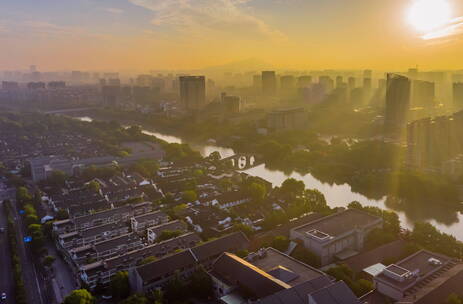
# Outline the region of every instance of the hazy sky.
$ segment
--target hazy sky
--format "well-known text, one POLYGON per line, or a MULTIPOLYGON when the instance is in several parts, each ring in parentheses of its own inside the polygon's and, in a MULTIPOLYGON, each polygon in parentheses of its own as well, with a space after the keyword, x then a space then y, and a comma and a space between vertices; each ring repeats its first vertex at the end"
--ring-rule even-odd
POLYGON ((463 41, 459 38, 461 20, 456 17, 463 16, 463 0, 0 0, 0 69, 12 69, 25 68, 31 64, 37 64, 42 70, 49 69, 185 69, 219 65, 254 58, 278 67, 313 69, 324 68, 353 68, 400 69, 415 65, 425 69, 446 68, 463 68, 463 41), (447 1, 451 8, 451 18, 457 18, 437 30, 437 38, 425 40, 422 36, 428 34, 411 26, 406 16, 415 1, 447 1))

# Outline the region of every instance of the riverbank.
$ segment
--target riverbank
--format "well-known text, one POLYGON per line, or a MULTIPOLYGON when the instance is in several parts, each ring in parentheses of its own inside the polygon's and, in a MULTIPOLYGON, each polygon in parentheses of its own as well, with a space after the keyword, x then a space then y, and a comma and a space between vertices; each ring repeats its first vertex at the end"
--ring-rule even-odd
MULTIPOLYGON (((366 206, 375 206, 380 208, 397 212, 404 228, 412 229, 415 222, 425 221, 432 224, 442 231, 456 236, 458 239, 463 240, 463 217, 461 213, 454 211, 450 211, 443 208, 424 208, 414 205, 410 206, 404 203, 399 199, 389 196, 384 196, 377 199, 372 199, 357 192, 347 183, 329 183, 318 179, 309 173, 287 172, 268 168, 265 164, 245 171, 245 172, 251 175, 260 177, 272 183, 273 186, 280 186, 284 180, 289 177, 303 181, 306 187, 310 189, 316 189, 324 194, 330 207, 346 207, 351 201, 358 201, 366 206)), ((222 157, 233 155, 234 151, 230 148, 212 145, 202 144, 197 142, 191 143, 191 141, 157 129, 153 126, 147 126, 143 125, 143 131, 145 134, 155 136, 169 143, 186 143, 191 144, 192 148, 199 151, 204 157, 215 151, 221 152, 222 157)), ((91 115, 87 116, 75 117, 84 121, 90 121, 102 118, 91 115)), ((121 120, 119 123, 129 125, 134 123, 128 120, 121 120)))

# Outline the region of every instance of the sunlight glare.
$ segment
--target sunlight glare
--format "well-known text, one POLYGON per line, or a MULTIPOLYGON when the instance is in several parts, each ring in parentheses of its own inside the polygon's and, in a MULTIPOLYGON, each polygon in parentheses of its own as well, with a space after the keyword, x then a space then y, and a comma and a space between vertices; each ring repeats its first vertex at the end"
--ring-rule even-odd
POLYGON ((447 0, 416 0, 411 7, 408 16, 408 22, 417 30, 421 32, 428 32, 437 29, 442 26, 446 25, 451 19, 451 8, 447 0))

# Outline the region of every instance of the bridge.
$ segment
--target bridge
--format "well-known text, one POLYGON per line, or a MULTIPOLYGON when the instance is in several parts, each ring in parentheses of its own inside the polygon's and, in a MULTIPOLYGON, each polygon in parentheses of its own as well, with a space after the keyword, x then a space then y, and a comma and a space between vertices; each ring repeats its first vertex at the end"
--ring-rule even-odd
POLYGON ((263 162, 259 156, 254 154, 244 153, 238 153, 234 155, 223 159, 221 161, 225 163, 229 162, 232 166, 232 167, 238 170, 246 170, 261 165, 263 162))

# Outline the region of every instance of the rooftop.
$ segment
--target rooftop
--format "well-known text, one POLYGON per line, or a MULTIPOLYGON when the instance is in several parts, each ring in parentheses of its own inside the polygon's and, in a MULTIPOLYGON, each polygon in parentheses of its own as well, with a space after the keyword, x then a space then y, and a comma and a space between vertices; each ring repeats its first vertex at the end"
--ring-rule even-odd
POLYGON ((342 211, 305 224, 294 229, 296 231, 300 233, 310 234, 322 240, 328 237, 335 237, 355 229, 356 228, 364 228, 373 225, 382 221, 382 219, 359 210, 353 209, 349 209, 342 211))
POLYGON ((360 302, 349 287, 342 281, 337 282, 332 284, 314 292, 308 296, 313 299, 316 303, 331 304, 359 304, 360 302))
POLYGON ((248 256, 247 259, 252 264, 266 272, 271 274, 275 277, 280 279, 289 285, 294 286, 306 281, 308 281, 325 275, 324 273, 293 258, 273 248, 266 248, 259 252, 248 256), (296 276, 286 276, 289 272, 294 274, 296 276), (285 269, 288 271, 281 271, 285 269), (290 279, 288 281, 284 278, 290 279))
POLYGON ((261 298, 291 287, 291 286, 276 278, 248 262, 240 258, 233 254, 225 253, 214 262, 211 273, 215 277, 228 284, 231 286, 243 287, 243 290, 250 294, 251 297, 261 298))
POLYGON ((416 253, 402 260, 395 264, 390 265, 380 274, 375 278, 378 280, 388 285, 401 290, 405 290, 411 287, 420 280, 441 269, 452 260, 450 258, 443 255, 424 250, 421 250, 416 253))
POLYGON ((280 291, 257 301, 258 304, 284 304, 288 303, 295 304, 307 304, 307 295, 328 285, 332 284, 332 282, 328 276, 323 276, 300 284, 291 288, 280 291))

